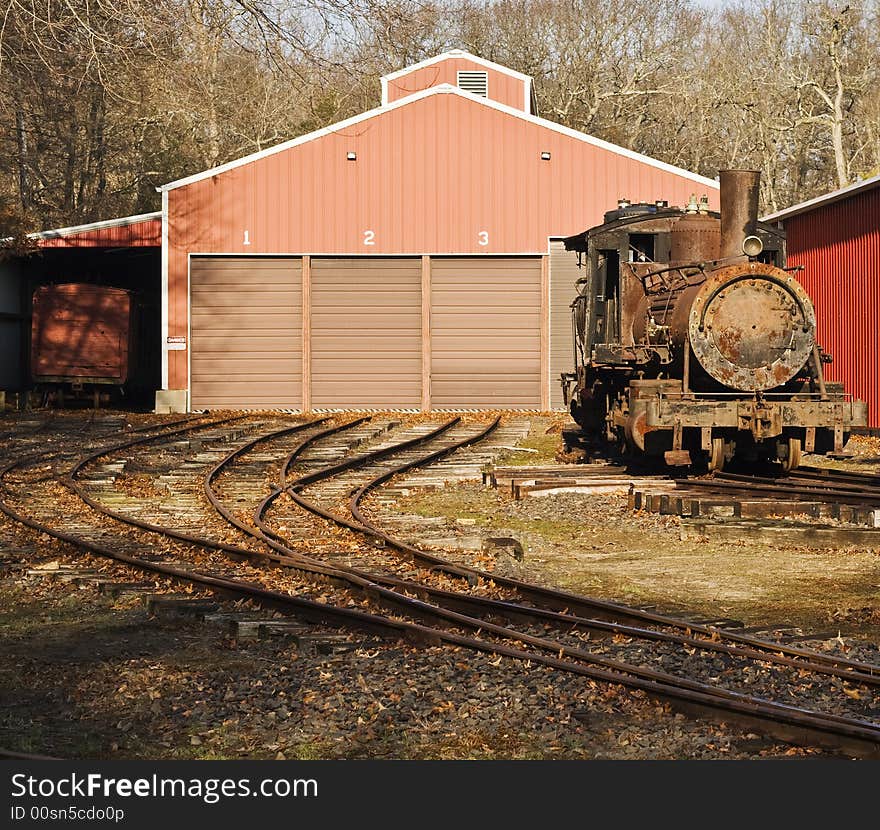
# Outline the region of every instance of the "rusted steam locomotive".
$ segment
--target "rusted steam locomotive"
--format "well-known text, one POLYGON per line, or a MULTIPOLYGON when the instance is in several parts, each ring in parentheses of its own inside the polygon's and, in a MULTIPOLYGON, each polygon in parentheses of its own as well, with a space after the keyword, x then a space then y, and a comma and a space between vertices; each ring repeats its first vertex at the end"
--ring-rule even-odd
POLYGON ((751 461, 778 461, 786 471, 798 466, 802 452, 841 451, 852 427, 866 425, 866 404, 849 398, 840 386, 825 382, 822 364, 831 360, 817 345, 814 306, 795 276, 797 268, 786 268, 784 232, 757 220, 759 172, 729 170, 720 173, 721 213, 710 211, 705 197, 698 203, 694 196, 685 208, 667 207, 666 203, 630 204, 624 202, 605 215, 605 223, 565 240, 566 249, 576 251, 586 276, 578 280, 578 293, 572 305, 575 371, 561 376, 566 403, 575 419, 587 433, 599 434, 633 453, 664 457, 669 466, 707 466, 717 471, 736 456, 751 461))

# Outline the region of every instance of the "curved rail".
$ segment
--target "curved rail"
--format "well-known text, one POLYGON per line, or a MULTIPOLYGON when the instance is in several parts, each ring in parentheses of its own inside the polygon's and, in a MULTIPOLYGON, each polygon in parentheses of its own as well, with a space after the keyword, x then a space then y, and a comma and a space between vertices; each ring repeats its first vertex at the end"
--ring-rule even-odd
MULTIPOLYGON (((320 621, 411 638, 419 641, 444 642, 550 666, 579 675, 643 690, 654 696, 705 710, 717 718, 719 709, 761 726, 775 735, 780 728, 788 731, 779 737, 791 739, 791 730, 807 730, 814 742, 840 749, 841 741, 849 751, 873 755, 880 751, 880 728, 875 724, 844 716, 820 714, 731 692, 723 692, 661 673, 637 668, 556 643, 433 606, 372 583, 363 584, 367 594, 417 617, 424 615, 433 621, 495 635, 500 641, 488 640, 359 611, 338 608, 271 591, 249 583, 201 574, 123 554, 104 545, 53 529, 20 514, 1 499, 0 508, 17 521, 75 545, 131 565, 222 592, 255 599, 266 605, 304 616, 317 615, 320 621), (548 652, 544 654, 510 646, 511 640, 548 652)), ((0 480, 19 463, 13 462, 0 470, 0 480)), ((420 435, 420 442, 404 442, 410 445, 430 440, 420 435)), ((476 438, 471 436, 464 441, 471 444, 476 438)), ((450 447, 442 449, 444 454, 454 450, 450 447)), ((390 455, 392 447, 381 451, 390 455)))
MULTIPOLYGON (((559 658, 563 656, 584 661, 593 666, 599 666, 614 671, 629 673, 641 678, 658 682, 674 684, 681 688, 717 696, 726 703, 744 698, 737 693, 722 690, 660 672, 645 670, 605 658, 599 658, 583 650, 562 646, 555 642, 529 636, 502 626, 497 626, 475 618, 453 613, 443 614, 449 623, 465 626, 480 633, 489 632, 501 637, 550 651, 558 652, 559 658)), ((521 616, 533 610, 520 605, 437 591, 418 584, 408 584, 394 580, 399 586, 423 591, 437 598, 441 593, 459 605, 482 604, 484 612, 487 608, 495 612, 504 610, 512 617, 521 616)), ((816 671, 850 679, 854 682, 861 682, 862 677, 867 684, 875 685, 878 679, 871 673, 875 667, 848 661, 840 661, 810 652, 803 651, 805 655, 818 657, 830 663, 841 662, 850 663, 852 669, 844 670, 827 665, 819 665, 811 667, 816 671), (865 674, 853 669, 866 670, 865 674)), ((366 491, 406 469, 411 469, 452 451, 454 446, 420 458, 385 472, 360 489, 351 499, 355 507, 366 491)), ((777 659, 767 651, 748 651, 723 645, 717 650, 740 656, 744 656, 791 667, 807 668, 806 664, 801 660, 781 657, 777 659)), ((325 518, 342 519, 343 526, 373 535, 377 533, 369 524, 360 512, 356 513, 357 525, 322 509, 312 510, 315 506, 299 496, 297 502, 325 518)), ((707 650, 713 650, 712 644, 704 641, 676 638, 653 632, 645 638, 666 639, 685 643, 707 650)), ((323 470, 297 480, 285 489, 292 495, 301 487, 304 481, 313 482, 329 477, 323 470)), ((255 514, 255 522, 265 534, 267 529, 260 515, 277 495, 277 491, 265 499, 255 514)), ((791 707, 759 700, 758 706, 772 708, 781 705, 786 709, 783 718, 787 717, 795 707, 791 707)), ((608 626, 606 630, 637 635, 642 632, 618 626, 608 626)), ((831 714, 829 720, 847 724, 851 718, 831 714)), ((577 618, 572 618, 568 615, 552 615, 570 624, 580 622, 577 618)), ((778 645, 756 641, 766 649, 780 650, 778 645)), ((369 454, 359 457, 360 463, 368 463, 375 458, 369 454)), ((398 545, 397 541, 378 531, 382 539, 398 545)), ((354 459, 344 465, 344 469, 350 469, 356 464, 354 459)), ((539 612, 538 616, 544 620, 548 619, 548 612, 539 612)), ((464 443, 472 443, 479 438, 473 435, 464 443)), ((771 715, 774 719, 781 713, 775 710, 771 715)), ((375 581, 393 582, 391 580, 380 580, 374 576, 375 581)), ((286 463, 284 467, 285 474, 290 465, 286 463)), ((387 448, 381 452, 384 457, 387 453, 387 448)), ((587 626, 594 621, 584 620, 587 626)), ((293 455, 302 450, 300 446, 293 455)), ((315 436, 308 441, 315 441, 315 436)), ((281 538, 274 534, 276 539, 281 538)))

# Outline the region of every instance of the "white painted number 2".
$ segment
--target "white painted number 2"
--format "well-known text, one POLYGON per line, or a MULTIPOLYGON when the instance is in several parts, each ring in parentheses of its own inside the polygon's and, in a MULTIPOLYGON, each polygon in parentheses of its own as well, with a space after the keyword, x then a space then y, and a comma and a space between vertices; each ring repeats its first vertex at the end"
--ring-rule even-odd
POLYGON ((374 231, 370 230, 366 230, 363 232, 364 240, 363 244, 369 246, 375 245, 375 235, 374 231))
POLYGON ((478 234, 478 239, 479 245, 483 246, 487 246, 489 243, 489 236, 488 231, 480 231, 478 234))

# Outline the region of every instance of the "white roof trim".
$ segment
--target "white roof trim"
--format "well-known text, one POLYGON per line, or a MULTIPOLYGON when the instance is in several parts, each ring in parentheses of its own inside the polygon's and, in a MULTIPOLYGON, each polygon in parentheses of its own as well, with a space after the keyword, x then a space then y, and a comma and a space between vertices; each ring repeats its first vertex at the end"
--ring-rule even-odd
POLYGON ((718 189, 719 183, 713 180, 561 125, 482 96, 477 96, 449 84, 440 84, 343 121, 219 166, 164 185, 157 189, 162 192, 188 185, 223 173, 236 168, 350 127, 379 115, 438 94, 453 94, 479 104, 605 150, 691 180, 706 187, 718 189))
POLYGON ((808 211, 823 204, 829 204, 841 200, 880 183, 880 174, 870 178, 790 207, 761 218, 761 221, 768 222, 783 220, 808 211))
POLYGON ((28 234, 28 238, 37 239, 50 239, 108 228, 132 225, 162 218, 162 211, 148 213, 95 222, 81 225, 49 230, 28 234))
POLYGON ((380 78, 381 88, 381 102, 382 106, 388 105, 388 83, 422 68, 434 65, 449 59, 461 59, 468 60, 482 66, 508 75, 522 81, 524 85, 524 111, 531 112, 531 103, 533 79, 529 76, 515 70, 480 57, 461 49, 453 49, 391 73, 385 75, 380 78))
POLYGON ((461 49, 453 49, 383 76, 381 80, 385 81, 394 80, 415 71, 449 59, 465 59, 476 63, 490 69, 506 74, 527 82, 531 82, 531 77, 515 70, 480 57, 461 49))

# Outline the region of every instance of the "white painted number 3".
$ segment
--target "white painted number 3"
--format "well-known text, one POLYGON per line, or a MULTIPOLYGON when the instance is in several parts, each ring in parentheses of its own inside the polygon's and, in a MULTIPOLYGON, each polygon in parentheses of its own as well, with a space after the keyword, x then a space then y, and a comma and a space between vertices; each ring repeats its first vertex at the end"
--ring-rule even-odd
POLYGON ((369 246, 375 245, 375 235, 374 231, 370 230, 366 230, 363 232, 364 240, 363 244, 369 246))
POLYGON ((479 245, 483 246, 487 246, 489 243, 489 235, 487 231, 480 231, 478 234, 478 239, 479 245))

